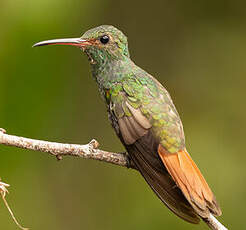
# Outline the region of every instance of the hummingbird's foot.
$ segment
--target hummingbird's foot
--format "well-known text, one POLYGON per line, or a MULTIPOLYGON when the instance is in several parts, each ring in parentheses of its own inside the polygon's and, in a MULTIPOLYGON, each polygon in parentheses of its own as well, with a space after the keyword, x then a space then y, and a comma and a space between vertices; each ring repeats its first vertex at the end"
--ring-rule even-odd
POLYGON ((125 156, 126 160, 126 166, 129 170, 129 168, 135 169, 134 163, 133 162, 127 152, 122 152, 121 154, 125 156))
POLYGON ((0 180, 0 192, 4 198, 6 194, 7 193, 8 193, 7 187, 11 186, 10 185, 2 182, 0 180))

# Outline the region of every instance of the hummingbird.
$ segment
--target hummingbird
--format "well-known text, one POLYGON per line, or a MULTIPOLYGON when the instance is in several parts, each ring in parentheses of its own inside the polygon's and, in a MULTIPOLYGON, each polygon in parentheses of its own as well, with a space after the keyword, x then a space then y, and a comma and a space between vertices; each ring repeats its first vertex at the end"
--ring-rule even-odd
POLYGON ((93 77, 98 85, 99 91, 106 105, 109 119, 118 137, 126 149, 129 160, 140 173, 154 192, 160 199, 171 211, 184 220, 195 224, 199 223, 200 219, 207 219, 209 215, 220 216, 221 210, 217 201, 209 186, 195 163, 192 159, 187 150, 185 144, 185 137, 181 120, 172 100, 168 92, 160 82, 147 72, 138 66, 131 60, 128 45, 127 37, 119 30, 113 26, 109 25, 103 25, 87 31, 79 38, 54 39, 40 42, 35 44, 34 47, 38 46, 53 45, 69 45, 78 47, 86 54, 89 60, 93 77))

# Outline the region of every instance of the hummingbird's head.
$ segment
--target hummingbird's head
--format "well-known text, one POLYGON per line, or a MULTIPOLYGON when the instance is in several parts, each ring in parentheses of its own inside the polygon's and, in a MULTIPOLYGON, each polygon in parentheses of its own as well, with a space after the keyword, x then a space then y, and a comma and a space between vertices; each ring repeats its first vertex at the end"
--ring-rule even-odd
POLYGON ((119 30, 112 26, 107 25, 103 25, 89 30, 82 35, 82 37, 78 38, 57 39, 45 41, 40 42, 35 44, 34 47, 39 46, 50 45, 54 44, 67 45, 77 46, 86 53, 90 60, 91 64, 102 63, 108 60, 119 60, 130 57, 128 47, 127 37, 119 30))

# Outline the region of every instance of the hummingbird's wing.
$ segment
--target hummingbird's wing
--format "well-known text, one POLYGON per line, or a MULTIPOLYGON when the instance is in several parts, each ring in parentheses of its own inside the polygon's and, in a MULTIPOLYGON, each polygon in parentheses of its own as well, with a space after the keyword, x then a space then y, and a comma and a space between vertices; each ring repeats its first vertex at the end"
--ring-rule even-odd
MULTIPOLYGON (((159 143, 153 135, 151 131, 151 127, 148 127, 148 125, 143 123, 139 124, 138 120, 140 115, 136 113, 136 117, 124 116, 118 120, 115 115, 115 112, 111 111, 109 114, 112 124, 115 129, 117 134, 126 148, 129 155, 135 166, 142 175, 146 181, 152 189, 166 206, 178 216, 187 221, 191 223, 197 224, 200 220, 194 210, 184 196, 166 169, 161 160, 158 154, 158 149, 159 143), (128 143, 133 142, 130 144, 128 143)), ((116 107, 119 109, 121 107, 116 107)))
POLYGON ((133 144, 129 145, 126 145, 127 152, 129 153, 130 157, 134 163, 135 167, 137 168, 151 188, 165 205, 178 216, 183 219, 191 223, 197 224, 200 220, 194 210, 185 198, 181 191, 163 165, 159 157, 157 152, 157 148, 158 144, 151 133, 151 131, 139 139, 133 144))
POLYGON ((111 119, 118 135, 125 146, 132 160, 149 185, 162 201, 176 214, 187 221, 194 223, 199 223, 198 215, 202 217, 208 217, 210 212, 215 215, 220 215, 221 212, 213 194, 199 170, 186 151, 185 146, 183 128, 178 114, 168 93, 160 83, 149 75, 144 74, 134 78, 129 78, 123 81, 121 89, 117 92, 111 92, 110 109, 111 119))

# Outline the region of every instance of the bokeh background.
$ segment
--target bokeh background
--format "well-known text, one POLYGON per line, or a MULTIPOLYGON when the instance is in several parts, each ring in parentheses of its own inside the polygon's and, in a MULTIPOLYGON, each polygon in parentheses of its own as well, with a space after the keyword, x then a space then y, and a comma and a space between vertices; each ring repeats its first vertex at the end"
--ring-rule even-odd
MULTIPOLYGON (((188 149, 208 181, 222 207, 223 215, 220 219, 229 229, 246 229, 245 217, 246 191, 245 147, 246 113, 245 101, 246 71, 246 6, 245 1, 201 1, 177 1, 165 0, 161 1, 59 0, 0 0, 0 127, 7 129, 8 133, 28 137, 53 141, 73 143, 86 143, 95 137, 101 144, 101 148, 112 151, 124 151, 122 146, 114 134, 107 119, 105 107, 97 91, 97 87, 90 74, 89 65, 86 57, 78 48, 58 46, 37 48, 30 48, 36 42, 47 39, 79 36, 88 29, 103 24, 112 24, 124 31, 128 36, 131 55, 135 62, 154 76, 165 85, 172 96, 184 124, 188 149)), ((7 198, 15 214, 23 225, 32 229, 74 230, 83 229, 89 230, 130 229, 154 230, 163 229, 208 229, 206 225, 191 225, 177 218, 160 202, 137 172, 100 162, 68 157, 57 163, 55 158, 43 153, 22 150, 12 147, 0 146, 0 178, 11 185, 7 198)), ((17 229, 0 199, 0 229, 12 230, 17 229)))

